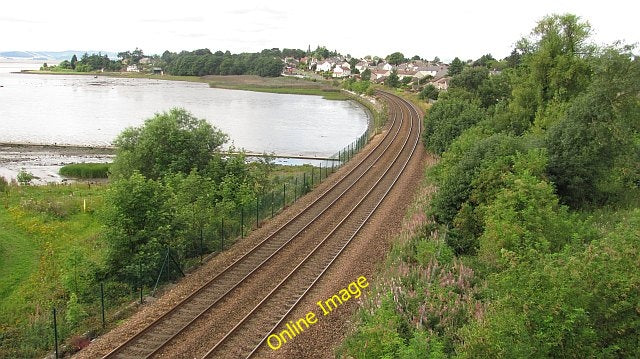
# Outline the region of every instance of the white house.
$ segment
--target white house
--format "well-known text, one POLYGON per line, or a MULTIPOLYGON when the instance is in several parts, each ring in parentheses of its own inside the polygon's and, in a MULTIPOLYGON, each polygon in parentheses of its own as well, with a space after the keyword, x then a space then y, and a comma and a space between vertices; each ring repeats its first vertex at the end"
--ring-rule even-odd
POLYGON ((385 77, 387 77, 389 76, 391 72, 388 70, 380 69, 376 69, 372 71, 372 78, 375 80, 385 77))
POLYGON ((389 71, 393 70, 394 66, 388 63, 385 63, 382 67, 382 69, 389 71))
POLYGON ((322 72, 330 71, 333 67, 335 64, 329 61, 326 60, 322 62, 317 63, 316 71, 324 71, 322 72))
POLYGON ((338 78, 347 77, 351 75, 351 72, 350 67, 340 66, 336 66, 333 70, 332 78, 333 77, 338 78))
POLYGON ((369 67, 367 62, 363 61, 359 61, 355 66, 356 69, 362 73, 365 70, 369 67))
POLYGON ((449 86, 449 83, 450 77, 443 77, 439 79, 432 82, 431 83, 439 90, 447 90, 449 86))
POLYGON ((131 64, 133 65, 128 65, 126 69, 127 72, 140 72, 140 70, 137 66, 136 64, 131 64))

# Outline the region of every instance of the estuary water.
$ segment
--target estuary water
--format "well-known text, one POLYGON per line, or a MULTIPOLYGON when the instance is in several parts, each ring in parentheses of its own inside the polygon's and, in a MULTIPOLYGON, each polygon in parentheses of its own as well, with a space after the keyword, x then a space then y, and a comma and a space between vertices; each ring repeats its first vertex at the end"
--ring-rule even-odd
MULTIPOLYGON (((277 154, 326 157, 331 155, 350 143, 366 130, 368 118, 363 108, 351 101, 330 101, 317 96, 285 95, 209 88, 207 84, 149 79, 129 79, 100 76, 46 75, 17 74, 10 72, 39 67, 34 64, 14 64, 0 63, 0 143, 76 145, 81 146, 108 146, 125 127, 140 125, 155 114, 176 107, 181 107, 206 120, 230 136, 230 145, 252 152, 273 152, 277 154)), ((0 167, 8 167, 0 162, 0 167)))

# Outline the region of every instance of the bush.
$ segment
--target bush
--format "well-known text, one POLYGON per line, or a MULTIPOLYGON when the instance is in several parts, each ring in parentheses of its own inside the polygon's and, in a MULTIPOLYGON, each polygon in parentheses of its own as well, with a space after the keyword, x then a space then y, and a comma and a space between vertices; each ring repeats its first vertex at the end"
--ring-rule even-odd
POLYGON ((455 97, 440 100, 430 108, 425 117, 424 124, 424 142, 427 149, 435 153, 440 154, 447 150, 450 144, 464 131, 485 118, 486 114, 476 102, 471 102, 455 97))
POLYGON ((29 185, 31 182, 35 177, 34 175, 28 172, 27 173, 24 169, 19 172, 17 176, 17 180, 20 185, 29 185))
POLYGON ((574 254, 570 251, 549 255, 534 263, 514 267, 497 275, 489 281, 489 289, 495 299, 485 315, 463 329, 460 345, 456 350, 462 358, 515 357, 548 357, 567 356, 577 358, 622 358, 639 357, 638 334, 640 330, 640 313, 637 306, 640 301, 640 231, 640 211, 634 209, 628 221, 603 238, 593 242, 584 249, 574 254))
MULTIPOLYGON (((452 144, 450 151, 446 152, 441 162, 436 168, 434 172, 439 189, 433 198, 432 205, 432 213, 438 222, 450 227, 454 227, 454 219, 462 208, 464 203, 468 201, 472 193, 474 179, 484 170, 502 158, 510 156, 523 149, 522 139, 502 134, 495 134, 487 137, 479 130, 472 130, 467 132, 452 144)), ((447 243, 454 249, 457 254, 468 253, 473 253, 478 245, 472 237, 462 236, 454 231, 447 238, 447 243)))
POLYGON ((77 164, 71 164, 63 166, 59 171, 62 176, 78 178, 86 179, 107 178, 108 176, 110 164, 106 163, 79 163, 77 164))

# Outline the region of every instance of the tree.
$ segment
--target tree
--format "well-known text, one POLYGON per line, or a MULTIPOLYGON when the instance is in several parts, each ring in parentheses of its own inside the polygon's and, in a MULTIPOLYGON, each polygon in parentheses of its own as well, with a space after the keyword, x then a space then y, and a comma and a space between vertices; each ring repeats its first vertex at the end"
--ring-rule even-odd
POLYGON ((516 68, 521 62, 521 55, 515 47, 510 54, 510 55, 506 57, 503 61, 506 61, 506 66, 512 68, 516 68))
POLYGON ((454 97, 440 100, 431 107, 425 117, 424 124, 424 142, 427 149, 435 153, 439 154, 443 153, 456 138, 465 130, 485 118, 486 114, 477 103, 454 97))
POLYGON ((278 77, 282 72, 284 65, 282 61, 278 58, 269 56, 262 56, 255 62, 254 72, 258 75, 262 77, 278 77))
POLYGON ((124 130, 117 138, 114 143, 117 148, 117 154, 113 164, 110 169, 112 176, 116 178, 130 176, 136 171, 149 178, 156 179, 168 173, 188 173, 193 169, 202 170, 206 167, 216 151, 227 141, 228 137, 203 119, 198 119, 183 109, 174 108, 167 112, 160 113, 145 121, 144 126, 124 130))
POLYGON ((58 64, 58 67, 62 69, 71 69, 71 65, 69 61, 68 60, 64 60, 58 64))
POLYGON ((419 60, 422 58, 418 55, 414 55, 411 59, 412 60, 417 61, 415 60, 419 60))
POLYGON ((455 57, 452 61, 449 67, 448 72, 448 76, 453 76, 458 74, 461 73, 464 67, 464 63, 457 57, 455 57))
POLYGON ((437 56, 436 55, 432 61, 435 64, 439 64, 441 61, 439 57, 437 56))
POLYGON ((483 55, 478 59, 473 62, 472 66, 476 67, 477 66, 487 67, 488 68, 493 67, 496 62, 495 58, 490 54, 486 54, 484 55, 483 55))
POLYGON ((159 266, 164 246, 174 246, 181 239, 174 235, 177 228, 172 225, 173 209, 167 204, 171 196, 161 182, 146 178, 135 170, 131 177, 118 179, 112 183, 107 194, 104 219, 106 226, 106 239, 108 247, 108 264, 112 273, 116 273, 117 277, 134 285, 138 279, 139 265, 147 279, 151 280, 150 273, 155 273, 159 266))
POLYGON ((74 69, 76 68, 76 64, 78 61, 77 56, 74 54, 71 59, 70 64, 71 68, 74 69))
POLYGON ((397 73, 396 69, 392 70, 390 76, 385 80, 385 84, 390 87, 394 88, 399 86, 400 82, 397 73))
MULTIPOLYGON (((465 67, 462 71, 453 77, 451 81, 451 87, 459 87, 463 88, 472 93, 476 93, 485 80, 489 79, 489 70, 484 67, 465 67)), ((451 71, 451 67, 449 70, 451 71)))
POLYGON ((435 100, 438 98, 439 92, 436 87, 432 84, 427 84, 422 90, 419 94, 419 98, 423 100, 432 99, 430 100, 435 100))
POLYGON ((394 52, 386 57, 386 61, 397 66, 405 61, 405 57, 404 56, 401 52, 394 52))
POLYGON ((370 69, 366 68, 361 74, 361 77, 362 81, 370 81, 371 77, 371 73, 370 69))

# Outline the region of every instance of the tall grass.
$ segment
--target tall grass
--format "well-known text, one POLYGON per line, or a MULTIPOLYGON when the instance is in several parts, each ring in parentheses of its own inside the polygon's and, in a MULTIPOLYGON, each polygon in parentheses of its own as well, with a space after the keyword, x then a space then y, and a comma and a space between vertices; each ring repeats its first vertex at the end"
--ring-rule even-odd
POLYGON ((85 179, 107 178, 110 164, 108 163, 79 163, 77 164, 72 164, 66 165, 61 168, 59 172, 62 176, 69 177, 85 179))

